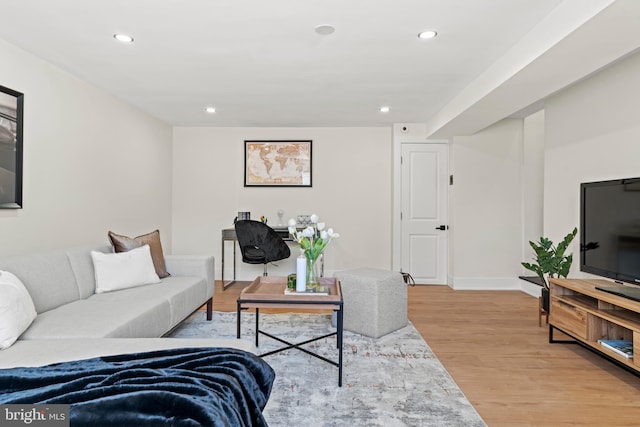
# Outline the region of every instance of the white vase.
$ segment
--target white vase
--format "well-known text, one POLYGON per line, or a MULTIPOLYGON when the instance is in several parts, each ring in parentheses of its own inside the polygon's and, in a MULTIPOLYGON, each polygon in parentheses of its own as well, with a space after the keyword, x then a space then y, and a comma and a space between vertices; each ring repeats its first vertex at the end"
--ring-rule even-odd
POLYGON ((299 255, 296 260, 296 292, 306 292, 307 272, 307 268, 306 257, 303 255, 299 255))

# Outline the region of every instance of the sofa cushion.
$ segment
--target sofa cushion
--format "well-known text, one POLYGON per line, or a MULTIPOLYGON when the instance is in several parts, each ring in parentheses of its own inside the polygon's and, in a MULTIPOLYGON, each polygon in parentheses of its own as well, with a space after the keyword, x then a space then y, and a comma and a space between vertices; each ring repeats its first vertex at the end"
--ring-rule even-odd
POLYGON ((166 270, 164 257, 160 237, 159 230, 156 230, 150 233, 132 238, 114 233, 111 231, 108 232, 108 236, 113 246, 116 253, 125 252, 138 247, 145 245, 145 244, 150 246, 153 263, 157 274, 161 279, 170 275, 166 270))
POLYGON ((120 253, 107 254, 95 251, 91 251, 95 273, 96 293, 108 292, 118 290, 159 282, 160 280, 154 269, 149 246, 145 245, 126 252, 120 253))
POLYGON ((0 350, 10 347, 35 319, 37 314, 32 300, 28 292, 22 283, 16 276, 9 272, 5 271, 0 271, 0 350))
POLYGON ((76 279, 79 295, 83 299, 87 298, 95 293, 95 271, 93 265, 93 261, 91 257, 91 251, 96 251, 104 253, 113 253, 113 246, 106 244, 100 245, 84 246, 69 248, 65 250, 76 279))
POLYGON ((104 337, 115 338, 127 338, 160 337, 172 328, 169 303, 161 291, 161 283, 93 295, 87 299, 73 302, 41 314, 35 320, 20 339, 100 338, 104 337))
POLYGON ((161 288, 163 295, 169 303, 170 309, 170 316, 172 325, 177 325, 194 311, 196 307, 201 305, 212 296, 210 289, 204 278, 194 277, 172 276, 163 279, 164 287, 161 288))
POLYGON ((42 313, 78 299, 79 292, 74 273, 71 267, 68 256, 64 250, 53 250, 53 251, 0 258, 0 269, 12 272, 21 280, 32 298, 37 313, 42 313))

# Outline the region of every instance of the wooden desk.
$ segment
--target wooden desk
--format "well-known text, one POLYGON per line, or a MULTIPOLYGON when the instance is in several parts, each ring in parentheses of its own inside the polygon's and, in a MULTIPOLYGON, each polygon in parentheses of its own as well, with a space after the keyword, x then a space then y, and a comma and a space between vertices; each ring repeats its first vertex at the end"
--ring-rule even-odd
POLYGON ((235 283, 236 279, 236 244, 237 238, 235 228, 229 228, 227 229, 223 229, 221 235, 221 240, 222 244, 221 249, 221 279, 223 287, 223 290, 234 283, 235 283), (225 266, 225 241, 233 241, 233 279, 225 284, 224 276, 225 266))
MULTIPOLYGON (((235 228, 228 228, 226 229, 222 229, 221 234, 221 279, 223 287, 223 290, 230 286, 236 282, 236 244, 237 238, 235 228), (225 283, 224 274, 225 276, 225 241, 233 241, 233 276, 232 280, 225 283)), ((282 237, 285 242, 295 242, 289 233, 288 227, 277 227, 273 229, 282 237)), ((323 276, 324 268, 324 257, 322 254, 320 257, 321 278, 323 276)))

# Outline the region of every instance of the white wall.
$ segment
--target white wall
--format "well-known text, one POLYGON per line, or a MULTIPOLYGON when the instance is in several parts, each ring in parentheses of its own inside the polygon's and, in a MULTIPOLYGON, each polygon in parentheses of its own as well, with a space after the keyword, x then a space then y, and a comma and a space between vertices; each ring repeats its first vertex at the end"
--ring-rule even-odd
MULTIPOLYGON (((534 255, 528 241, 538 241, 543 234, 544 186, 544 147, 545 143, 544 126, 544 109, 525 118, 523 132, 523 159, 522 182, 523 226, 522 250, 521 259, 528 260, 534 255)), ((523 268, 521 272, 525 275, 536 275, 523 268)))
POLYGON ((0 84, 24 93, 24 171, 23 210, 0 210, 0 256, 71 245, 107 242, 106 234, 109 229, 126 234, 143 233, 157 228, 161 230, 164 247, 171 249, 171 131, 170 127, 122 102, 101 90, 1 40, 0 55, 3 64, 0 68, 0 84))
MULTIPOLYGON (((640 176, 640 54, 635 54, 586 80, 556 95, 545 103, 546 142, 545 163, 544 231, 550 238, 559 240, 575 226, 579 226, 579 183, 584 182, 640 176)), ((571 247, 575 257, 570 276, 580 277, 578 257, 578 242, 576 237, 571 247)))
MULTIPOLYGON (((488 289, 493 288, 503 289, 520 288, 534 294, 515 278, 521 274, 529 274, 519 263, 530 256, 528 241, 544 235, 558 242, 579 223, 579 183, 584 182, 640 176, 640 54, 635 54, 568 88, 546 100, 544 111, 525 118, 523 125, 516 120, 502 121, 472 136, 453 138, 451 172, 454 176, 454 186, 450 188, 452 228, 450 234, 452 256, 450 274, 454 288, 488 289)), ((590 276, 579 271, 579 242, 576 238, 569 250, 575 254, 570 277, 590 276)))
POLYGON ((521 186, 523 146, 523 122, 519 119, 506 119, 471 136, 455 137, 451 146, 451 172, 454 177, 454 184, 450 187, 451 227, 450 239, 452 259, 450 273, 450 282, 455 289, 519 289, 518 277, 521 269, 522 219, 521 186))
MULTIPOLYGON (((233 220, 238 211, 250 211, 253 220, 265 214, 269 225, 277 224, 277 209, 284 209, 284 220, 303 213, 314 213, 342 236, 331 243, 326 252, 326 275, 345 269, 365 266, 387 268, 391 267, 391 194, 392 128, 210 128, 178 127, 174 130, 173 171, 173 253, 190 253, 213 254, 216 260, 216 278, 220 279, 221 255, 220 229, 233 227, 233 220), (281 139, 312 139, 312 156, 313 188, 244 188, 244 139, 276 140, 281 139)), ((238 279, 250 280, 262 272, 262 267, 243 264, 238 250, 238 279)), ((270 274, 286 274, 294 271, 294 258, 298 255, 297 246, 292 245, 292 257, 275 267, 269 266, 270 274)), ((230 263, 232 248, 228 242, 226 251, 225 280, 231 276, 230 263)))

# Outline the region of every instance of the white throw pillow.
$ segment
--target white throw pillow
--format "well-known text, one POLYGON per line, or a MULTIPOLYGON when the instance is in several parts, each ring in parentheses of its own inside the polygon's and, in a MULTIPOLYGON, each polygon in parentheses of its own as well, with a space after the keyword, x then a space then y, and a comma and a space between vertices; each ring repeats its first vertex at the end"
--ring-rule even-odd
POLYGON ((91 255, 95 271, 96 293, 100 293, 119 290, 154 283, 161 282, 155 270, 152 259, 149 245, 145 245, 126 252, 116 253, 104 253, 95 251, 91 251, 91 255))
POLYGON ((33 302, 30 295, 18 277, 8 271, 0 271, 0 350, 10 347, 18 338, 31 324, 37 315, 33 302))

